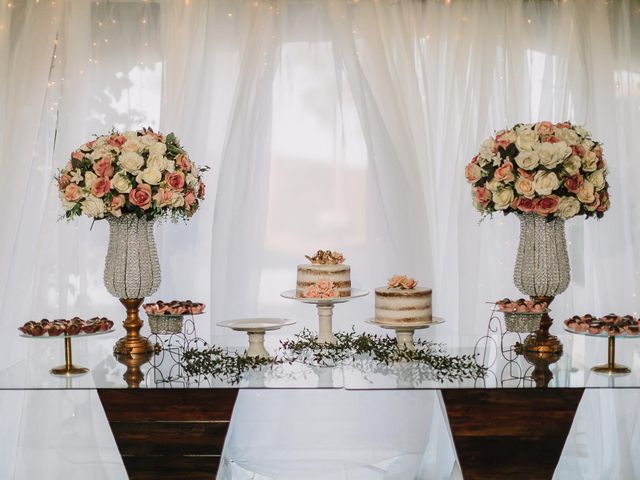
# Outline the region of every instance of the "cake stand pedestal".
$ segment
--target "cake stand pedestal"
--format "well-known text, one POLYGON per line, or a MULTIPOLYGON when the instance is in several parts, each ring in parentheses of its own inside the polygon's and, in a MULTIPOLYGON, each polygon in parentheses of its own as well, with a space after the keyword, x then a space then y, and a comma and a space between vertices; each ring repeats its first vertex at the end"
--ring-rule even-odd
POLYGON ((218 325, 237 331, 246 332, 248 336, 249 345, 246 351, 247 356, 252 357, 268 358, 269 354, 266 349, 264 343, 264 339, 266 331, 272 331, 277 330, 284 326, 293 325, 295 321, 286 319, 274 318, 245 318, 218 322, 218 325))
POLYGON ((565 325, 564 330, 570 333, 594 337, 608 338, 608 354, 607 363, 593 366, 590 370, 596 373, 612 376, 621 375, 628 375, 632 370, 627 366, 615 363, 615 343, 616 337, 625 338, 640 338, 639 336, 621 334, 615 335, 610 335, 606 333, 591 334, 587 332, 577 332, 568 328, 565 325))
POLYGON ((424 329, 434 325, 444 323, 445 320, 439 317, 432 317, 432 320, 428 322, 417 323, 413 323, 410 325, 401 325, 381 322, 375 318, 366 319, 366 323, 386 329, 394 330, 399 348, 403 348, 411 351, 415 350, 413 338, 416 330, 424 329))
POLYGON ((309 304, 315 304, 317 308, 319 325, 318 334, 318 342, 328 344, 336 344, 337 340, 332 330, 332 322, 334 305, 340 303, 344 303, 354 299, 366 296, 369 292, 352 288, 350 296, 331 298, 313 298, 297 297, 295 289, 280 293, 283 298, 294 300, 309 304))

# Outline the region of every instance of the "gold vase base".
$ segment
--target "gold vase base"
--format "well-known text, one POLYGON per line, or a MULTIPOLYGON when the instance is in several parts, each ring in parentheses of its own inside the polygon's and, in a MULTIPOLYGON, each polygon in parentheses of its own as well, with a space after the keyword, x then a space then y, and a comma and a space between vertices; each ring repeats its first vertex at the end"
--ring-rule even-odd
POLYGON ((613 364, 605 364, 597 365, 591 368, 591 372, 592 371, 599 374, 611 375, 609 376, 618 375, 625 375, 631 373, 631 369, 625 366, 620 364, 615 363, 613 364))
POLYGON ((534 332, 527 336, 524 341, 523 348, 524 351, 534 353, 539 355, 548 354, 562 354, 563 350, 563 346, 558 337, 551 335, 542 335, 537 332, 534 332))
POLYGON ((118 355, 139 355, 154 351, 154 346, 150 343, 146 337, 139 337, 132 339, 128 337, 122 337, 115 344, 113 352, 118 355))
POLYGON ((85 374, 89 372, 89 368, 84 367, 80 367, 73 365, 63 365, 50 369, 50 374, 58 376, 67 376, 67 377, 85 374))

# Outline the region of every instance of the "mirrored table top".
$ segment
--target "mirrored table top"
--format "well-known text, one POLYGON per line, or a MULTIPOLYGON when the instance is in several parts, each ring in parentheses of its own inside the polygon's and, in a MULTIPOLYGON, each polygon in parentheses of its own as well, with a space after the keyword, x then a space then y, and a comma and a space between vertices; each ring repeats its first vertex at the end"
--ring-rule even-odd
MULTIPOLYGON (((514 350, 515 343, 524 340, 524 335, 514 333, 480 337, 460 336, 456 337, 424 336, 441 343, 442 351, 450 355, 472 355, 478 364, 486 367, 486 372, 478 378, 452 379, 425 363, 409 362, 382 363, 367 356, 359 356, 331 366, 293 362, 248 370, 237 379, 206 376, 191 376, 186 374, 180 348, 170 346, 144 358, 130 359, 116 358, 111 351, 119 334, 113 333, 89 339, 77 338, 73 339, 73 362, 90 369, 87 374, 75 376, 54 376, 48 372, 51 368, 64 362, 64 341, 30 342, 35 345, 26 359, 0 370, 0 389, 85 389, 108 388, 211 388, 314 389, 380 390, 393 389, 478 389, 547 388, 640 388, 640 344, 633 338, 620 338, 616 340, 616 362, 628 366, 632 372, 622 375, 607 375, 591 371, 593 365, 607 363, 608 343, 606 338, 577 335, 564 332, 558 335, 564 346, 562 357, 549 359, 518 355, 514 350)), ((272 337, 267 344, 267 350, 273 352, 282 338, 272 337)), ((244 347, 229 348, 233 351, 243 351, 244 347)))

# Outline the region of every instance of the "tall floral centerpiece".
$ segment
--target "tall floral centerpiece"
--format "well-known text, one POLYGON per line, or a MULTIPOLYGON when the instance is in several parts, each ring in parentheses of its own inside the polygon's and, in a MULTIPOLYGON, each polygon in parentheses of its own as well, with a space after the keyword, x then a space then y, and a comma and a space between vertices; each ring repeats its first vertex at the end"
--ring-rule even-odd
POLYGON ((143 323, 137 314, 143 299, 158 290, 160 283, 160 267, 153 234, 154 223, 158 218, 183 219, 188 220, 197 210, 205 194, 205 186, 200 175, 208 168, 200 168, 192 162, 174 134, 162 135, 149 128, 138 131, 112 132, 85 143, 72 152, 70 159, 56 177, 66 218, 71 219, 84 214, 95 220, 106 219, 110 226, 110 235, 104 275, 104 282, 108 292, 119 299, 127 309, 127 318, 123 324, 128 334, 117 342, 114 351, 121 354, 136 354, 149 351, 152 345, 138 333, 143 323))
POLYGON ((566 122, 554 124, 547 120, 533 124, 517 124, 512 128, 500 131, 483 142, 478 153, 465 168, 466 179, 472 186, 472 200, 474 205, 484 216, 499 212, 516 214, 520 220, 520 238, 514 273, 515 286, 523 293, 537 299, 549 302, 568 287, 570 280, 570 268, 564 229, 565 220, 578 216, 601 218, 609 206, 607 167, 603 157, 601 144, 593 139, 585 128, 566 122))

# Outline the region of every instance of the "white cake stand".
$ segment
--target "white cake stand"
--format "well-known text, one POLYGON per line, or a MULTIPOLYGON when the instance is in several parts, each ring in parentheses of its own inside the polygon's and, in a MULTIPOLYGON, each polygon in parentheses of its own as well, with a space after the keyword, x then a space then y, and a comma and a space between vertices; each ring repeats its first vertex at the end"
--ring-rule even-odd
POLYGON ((432 317, 431 321, 419 323, 411 323, 410 325, 406 325, 387 323, 382 322, 374 318, 367 319, 366 323, 386 329, 390 329, 395 331, 398 345, 412 351, 415 350, 413 339, 414 334, 416 330, 424 329, 439 324, 444 323, 445 319, 438 317, 432 317))
POLYGON ((342 297, 320 299, 316 298, 297 297, 295 289, 280 293, 283 298, 294 300, 309 304, 315 304, 318 312, 319 322, 318 343, 324 343, 333 344, 337 343, 337 339, 332 331, 332 323, 333 309, 335 304, 348 302, 348 301, 368 295, 367 291, 356 289, 351 289, 351 295, 342 297))
POLYGON ((230 328, 235 331, 240 331, 248 333, 249 346, 246 352, 249 357, 261 357, 265 358, 269 356, 264 344, 264 337, 266 332, 277 330, 284 326, 295 324, 296 322, 292 320, 277 318, 259 318, 251 318, 237 319, 218 322, 217 325, 224 327, 230 328))

